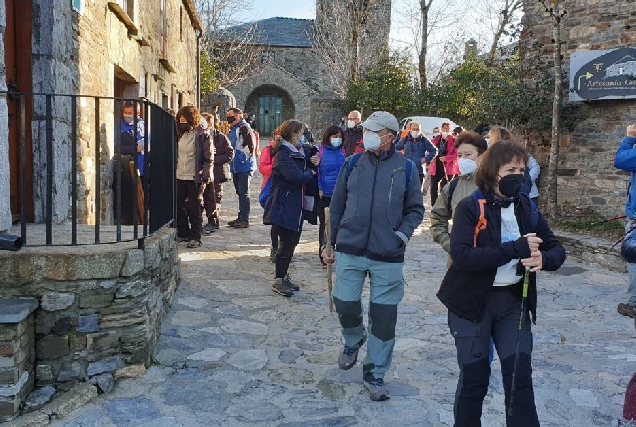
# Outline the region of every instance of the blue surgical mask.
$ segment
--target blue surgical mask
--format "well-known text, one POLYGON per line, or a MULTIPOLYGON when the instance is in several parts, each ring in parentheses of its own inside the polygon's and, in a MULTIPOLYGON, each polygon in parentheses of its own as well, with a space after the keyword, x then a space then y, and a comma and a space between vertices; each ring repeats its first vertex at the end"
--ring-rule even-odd
POLYGON ((333 147, 340 147, 342 143, 342 138, 331 138, 330 142, 333 147))

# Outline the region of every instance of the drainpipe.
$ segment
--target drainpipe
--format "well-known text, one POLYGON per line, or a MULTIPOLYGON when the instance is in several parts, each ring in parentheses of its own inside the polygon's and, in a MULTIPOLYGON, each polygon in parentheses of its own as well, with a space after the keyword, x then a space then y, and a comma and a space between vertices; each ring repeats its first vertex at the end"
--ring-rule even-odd
POLYGON ((202 35, 202 31, 196 30, 197 40, 196 46, 197 52, 197 62, 196 88, 197 86, 196 95, 196 101, 195 105, 200 109, 201 95, 201 86, 200 88, 201 80, 201 62, 200 57, 201 53, 200 48, 200 42, 202 35))

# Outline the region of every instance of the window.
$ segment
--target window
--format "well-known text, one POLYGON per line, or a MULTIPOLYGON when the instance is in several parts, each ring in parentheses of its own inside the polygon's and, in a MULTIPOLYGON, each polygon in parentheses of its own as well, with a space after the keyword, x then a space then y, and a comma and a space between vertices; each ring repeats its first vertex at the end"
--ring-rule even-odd
POLYGON ((275 52, 271 51, 263 51, 261 55, 261 63, 264 64, 273 62, 275 58, 275 52))
POLYGON ((180 34, 180 41, 183 42, 183 27, 184 29, 183 20, 183 7, 180 7, 180 28, 179 26, 180 34))
POLYGON ((134 9, 135 4, 135 0, 116 0, 119 5, 123 10, 130 18, 133 22, 135 21, 134 16, 135 16, 134 9))
POLYGON ((167 28, 166 5, 166 0, 160 0, 160 30, 161 52, 161 56, 165 59, 167 56, 168 45, 167 32, 167 28))

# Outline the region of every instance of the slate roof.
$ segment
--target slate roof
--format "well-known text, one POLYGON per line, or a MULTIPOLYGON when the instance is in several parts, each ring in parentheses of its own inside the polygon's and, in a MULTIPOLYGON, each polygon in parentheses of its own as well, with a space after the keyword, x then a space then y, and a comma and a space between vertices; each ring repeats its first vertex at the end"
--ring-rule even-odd
POLYGON ((266 45, 280 47, 312 47, 311 34, 313 30, 314 23, 314 19, 302 19, 279 17, 275 17, 226 28, 222 33, 230 35, 234 32, 241 33, 247 26, 256 24, 258 31, 258 39, 252 44, 261 45, 266 45))

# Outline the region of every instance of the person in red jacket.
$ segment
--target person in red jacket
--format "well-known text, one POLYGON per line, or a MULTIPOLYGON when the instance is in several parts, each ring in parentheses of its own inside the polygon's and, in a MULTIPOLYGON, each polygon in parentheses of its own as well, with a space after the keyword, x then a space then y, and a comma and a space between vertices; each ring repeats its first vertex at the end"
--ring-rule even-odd
MULTIPOLYGON (((263 149, 260 155, 259 171, 263 177, 263 180, 261 186, 261 190, 262 190, 271 174, 274 160, 273 148, 276 137, 280 135, 280 131, 281 127, 279 126, 274 131, 272 137, 269 141, 268 145, 263 149)), ((272 223, 270 231, 271 241, 272 247, 270 251, 270 261, 275 264, 279 238, 277 225, 273 224, 272 223)))
POLYGON ((459 174, 459 169, 457 161, 457 152, 454 146, 454 137, 450 131, 450 122, 444 122, 441 127, 441 134, 433 138, 432 143, 438 148, 438 154, 431 162, 428 171, 430 178, 430 187, 431 205, 434 206, 439 193, 446 183, 459 174))

